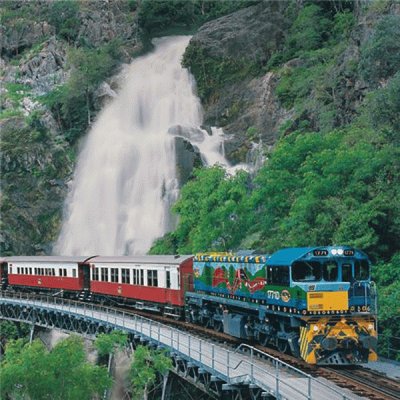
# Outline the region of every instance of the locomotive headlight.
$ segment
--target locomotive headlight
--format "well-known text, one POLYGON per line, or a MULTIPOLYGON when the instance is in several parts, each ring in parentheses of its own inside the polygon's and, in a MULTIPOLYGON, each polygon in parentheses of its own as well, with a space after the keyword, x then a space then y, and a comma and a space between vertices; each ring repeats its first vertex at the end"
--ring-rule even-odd
POLYGON ((317 332, 319 329, 317 325, 314 325, 313 330, 315 332, 317 332))
POLYGON ((344 251, 343 249, 338 249, 337 252, 338 255, 343 255, 344 251))
POLYGON ((332 249, 331 252, 332 255, 337 255, 338 253, 337 249, 332 249))
POLYGON ((373 324, 369 324, 367 328, 369 331, 375 330, 374 329, 374 325, 373 324))

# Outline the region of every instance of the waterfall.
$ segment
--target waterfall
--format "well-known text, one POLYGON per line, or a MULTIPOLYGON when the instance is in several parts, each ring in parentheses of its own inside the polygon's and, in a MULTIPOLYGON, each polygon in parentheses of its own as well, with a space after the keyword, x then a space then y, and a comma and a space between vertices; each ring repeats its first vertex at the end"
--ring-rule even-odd
POLYGON ((178 131, 200 149, 204 163, 210 165, 217 162, 223 165, 228 165, 223 155, 223 132, 215 128, 212 135, 200 129, 202 120, 202 107, 194 92, 194 79, 181 65, 181 59, 190 37, 186 35, 153 40, 155 48, 152 53, 134 60, 125 70, 117 96, 102 110, 90 131, 78 159, 71 190, 67 198, 64 222, 54 249, 54 254, 67 255, 122 255, 143 254, 147 252, 156 238, 160 237, 174 227, 170 214, 170 206, 177 198, 179 189, 176 174, 174 135, 178 131))

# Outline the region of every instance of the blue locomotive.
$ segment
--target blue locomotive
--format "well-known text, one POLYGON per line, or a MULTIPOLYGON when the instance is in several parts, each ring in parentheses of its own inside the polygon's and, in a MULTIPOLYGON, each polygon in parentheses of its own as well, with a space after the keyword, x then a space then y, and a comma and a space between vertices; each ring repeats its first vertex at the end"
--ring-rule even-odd
POLYGON ((240 338, 257 341, 263 345, 272 344, 283 352, 288 351, 312 364, 336 365, 360 363, 377 360, 377 350, 376 288, 370 277, 370 262, 366 254, 359 250, 345 246, 327 247, 286 248, 269 255, 200 254, 195 257, 193 266, 194 280, 194 292, 186 292, 186 319, 240 338))

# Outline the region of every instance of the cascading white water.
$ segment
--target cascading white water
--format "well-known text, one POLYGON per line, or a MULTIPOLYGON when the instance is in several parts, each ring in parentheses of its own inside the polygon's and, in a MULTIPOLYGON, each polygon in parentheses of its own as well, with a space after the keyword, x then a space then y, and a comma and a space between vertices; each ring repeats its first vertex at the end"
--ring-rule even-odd
POLYGON ((196 133, 198 145, 204 161, 208 164, 218 163, 228 165, 221 151, 222 135, 217 129, 212 136, 199 128, 202 121, 202 111, 200 103, 193 91, 193 80, 189 72, 181 67, 181 58, 189 41, 189 36, 160 38, 154 41, 155 49, 153 53, 137 59, 127 68, 120 92, 100 114, 89 134, 78 160, 71 192, 67 200, 65 221, 54 249, 54 254, 67 255, 101 254, 109 255, 145 254, 149 249, 153 241, 173 228, 169 212, 171 204, 176 200, 178 193, 174 140, 171 130, 175 127, 196 133))

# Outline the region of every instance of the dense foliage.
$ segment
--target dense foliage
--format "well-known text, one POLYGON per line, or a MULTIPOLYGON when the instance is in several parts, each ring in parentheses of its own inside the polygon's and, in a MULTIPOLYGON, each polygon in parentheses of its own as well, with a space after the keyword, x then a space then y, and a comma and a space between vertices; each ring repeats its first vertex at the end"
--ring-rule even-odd
POLYGON ((0 377, 1 384, 0 391, 2 398, 39 399, 92 399, 94 395, 102 395, 105 389, 111 387, 111 380, 105 368, 87 363, 82 339, 73 336, 65 340, 61 341, 49 352, 38 339, 27 345, 23 340, 11 341, 7 346, 5 355, 1 364, 0 377))
POLYGON ((165 396, 165 391, 169 370, 172 369, 172 360, 166 355, 164 351, 156 350, 143 346, 138 346, 135 351, 133 356, 134 358, 131 367, 130 375, 133 391, 133 398, 138 399, 147 399, 148 394, 154 387, 154 385, 157 381, 158 376, 161 376, 163 381, 162 398, 165 396))

